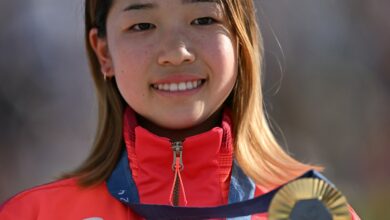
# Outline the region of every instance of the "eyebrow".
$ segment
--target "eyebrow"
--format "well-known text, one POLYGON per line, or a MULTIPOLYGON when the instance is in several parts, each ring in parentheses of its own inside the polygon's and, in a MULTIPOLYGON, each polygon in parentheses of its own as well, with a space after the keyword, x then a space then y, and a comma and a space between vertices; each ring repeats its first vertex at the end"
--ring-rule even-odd
MULTIPOLYGON (((157 8, 157 5, 152 3, 134 3, 136 4, 132 4, 123 9, 123 11, 139 10, 144 9, 150 9, 157 8)), ((220 1, 218 0, 182 0, 183 5, 184 4, 199 3, 203 2, 208 3, 217 3, 220 1)))
POLYGON ((144 3, 146 4, 139 3, 135 3, 130 5, 123 9, 125 10, 122 11, 140 10, 141 9, 152 9, 157 7, 157 5, 152 3, 144 3))

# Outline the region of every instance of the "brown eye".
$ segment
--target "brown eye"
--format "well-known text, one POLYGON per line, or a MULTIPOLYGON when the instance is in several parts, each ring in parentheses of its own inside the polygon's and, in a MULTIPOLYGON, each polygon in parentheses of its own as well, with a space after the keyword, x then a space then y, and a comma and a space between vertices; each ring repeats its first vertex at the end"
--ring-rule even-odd
POLYGON ((201 17, 203 18, 198 18, 193 21, 192 24, 199 25, 210 25, 215 23, 216 21, 216 20, 210 17, 201 17))
POLYGON ((144 31, 148 30, 153 29, 156 27, 154 24, 148 23, 139 23, 137 24, 136 24, 130 27, 129 29, 135 31, 144 31))

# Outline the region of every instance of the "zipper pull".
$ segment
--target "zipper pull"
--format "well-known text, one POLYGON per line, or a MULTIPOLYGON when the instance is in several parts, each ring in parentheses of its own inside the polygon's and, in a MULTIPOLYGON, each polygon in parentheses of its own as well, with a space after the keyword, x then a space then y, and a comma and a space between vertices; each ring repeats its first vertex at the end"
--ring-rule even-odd
POLYGON ((171 142, 172 147, 173 155, 172 169, 174 173, 174 178, 171 191, 170 198, 170 202, 172 206, 178 206, 179 202, 180 194, 180 188, 183 194, 184 206, 188 205, 187 204, 186 194, 180 172, 184 169, 183 161, 182 158, 182 154, 183 148, 182 141, 174 141, 176 142, 171 142))
POLYGON ((171 143, 173 152, 173 157, 172 170, 174 171, 176 170, 176 166, 179 165, 178 169, 181 171, 185 168, 184 167, 182 159, 182 152, 183 150, 182 141, 176 141, 171 143), (180 164, 177 164, 177 159, 179 159, 178 163, 180 164))

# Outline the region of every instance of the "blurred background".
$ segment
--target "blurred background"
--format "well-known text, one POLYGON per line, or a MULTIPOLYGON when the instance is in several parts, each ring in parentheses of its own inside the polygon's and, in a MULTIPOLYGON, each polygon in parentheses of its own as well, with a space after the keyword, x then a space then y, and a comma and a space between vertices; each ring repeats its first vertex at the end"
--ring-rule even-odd
MULTIPOLYGON (((305 162, 326 166, 325 173, 347 197, 362 219, 376 220, 390 218, 390 171, 390 61, 390 1, 372 0, 313 1, 305 0, 256 0, 259 20, 265 43, 264 90, 266 107, 270 115, 273 129, 281 143, 296 157, 305 162)), ((61 174, 78 166, 87 155, 93 140, 96 125, 97 107, 93 84, 89 74, 83 39, 83 3, 79 0, 28 0, 0 1, 0 203, 21 190, 53 180, 61 174)))

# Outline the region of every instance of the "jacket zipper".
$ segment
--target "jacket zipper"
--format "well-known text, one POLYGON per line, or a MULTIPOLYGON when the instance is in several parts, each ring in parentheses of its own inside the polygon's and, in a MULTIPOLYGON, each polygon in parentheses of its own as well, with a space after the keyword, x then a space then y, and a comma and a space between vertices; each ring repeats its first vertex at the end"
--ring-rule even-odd
POLYGON ((183 142, 181 141, 172 141, 171 143, 171 147, 173 152, 173 156, 172 169, 174 173, 174 179, 172 187, 170 199, 171 205, 176 206, 180 205, 179 204, 180 198, 180 191, 182 191, 182 195, 184 200, 185 206, 187 203, 186 196, 180 172, 184 169, 182 154, 183 156, 183 142))

